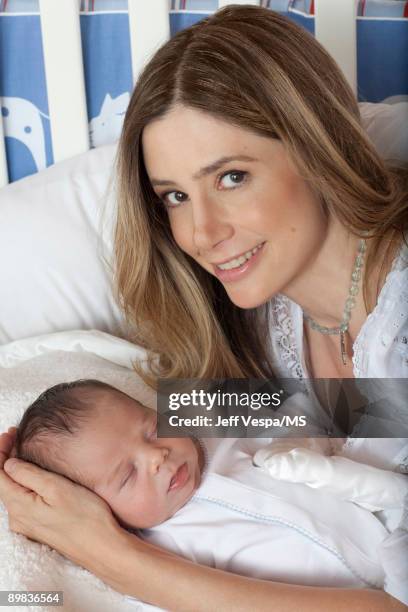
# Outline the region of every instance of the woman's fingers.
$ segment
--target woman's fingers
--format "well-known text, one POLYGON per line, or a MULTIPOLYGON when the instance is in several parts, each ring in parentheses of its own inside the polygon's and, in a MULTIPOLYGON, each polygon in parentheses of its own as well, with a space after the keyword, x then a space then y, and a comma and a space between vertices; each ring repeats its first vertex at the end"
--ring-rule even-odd
POLYGON ((20 495, 26 495, 29 491, 15 482, 0 468, 0 500, 6 507, 8 511, 10 506, 14 500, 18 503, 19 498, 20 500, 20 495))
POLYGON ((99 539, 112 532, 116 533, 119 528, 107 504, 95 494, 61 476, 49 472, 29 463, 19 460, 12 459, 5 462, 4 471, 0 469, 0 498, 4 503, 9 514, 9 523, 10 529, 38 541, 48 544, 73 560, 80 563, 87 554, 87 549, 82 552, 82 547, 91 548, 97 546, 99 539))
POLYGON ((121 529, 114 518, 108 505, 97 495, 59 475, 48 472, 30 463, 14 458, 9 458, 14 443, 16 431, 12 430, 0 436, 0 501, 3 502, 9 515, 9 525, 10 529, 31 539, 46 543, 80 565, 93 564, 106 555, 106 551, 111 549, 111 545, 105 546, 108 540, 114 545, 117 541, 121 529))
POLYGON ((12 457, 16 456, 16 452, 15 443, 17 435, 18 429, 15 427, 10 427, 7 432, 10 437, 12 438, 13 444, 12 448, 10 452, 10 457, 12 457))
POLYGON ((32 492, 23 487, 8 476, 4 470, 4 466, 13 450, 17 428, 11 427, 8 432, 0 435, 0 499, 8 509, 15 501, 17 505, 21 497, 31 493, 32 492))
POLYGON ((18 500, 20 495, 27 495, 28 491, 12 480, 3 469, 4 466, 8 459, 13 448, 15 437, 17 430, 16 428, 10 428, 8 432, 0 435, 0 500, 5 504, 7 508, 13 503, 13 500, 18 500))
POLYGON ((15 434, 7 432, 0 435, 0 469, 2 468, 5 462, 8 458, 13 447, 14 442, 15 438, 15 434))
POLYGON ((16 483, 40 496, 46 503, 53 504, 56 498, 60 497, 65 491, 67 487, 70 488, 76 486, 65 478, 56 474, 47 471, 35 465, 18 459, 13 458, 7 460, 4 466, 4 470, 12 479, 16 483))

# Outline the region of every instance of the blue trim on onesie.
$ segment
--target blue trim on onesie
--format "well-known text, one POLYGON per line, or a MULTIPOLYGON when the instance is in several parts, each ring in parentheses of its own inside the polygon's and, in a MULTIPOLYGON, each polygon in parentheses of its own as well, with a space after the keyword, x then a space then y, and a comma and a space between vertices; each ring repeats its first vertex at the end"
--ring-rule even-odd
POLYGON ((353 569, 339 552, 328 545, 321 541, 303 528, 279 518, 269 516, 244 510, 235 505, 221 500, 214 497, 202 496, 199 494, 195 494, 194 499, 217 505, 231 510, 235 512, 251 518, 255 520, 259 520, 268 523, 277 523, 293 529, 305 536, 331 553, 340 560, 347 569, 356 577, 368 586, 378 589, 378 584, 372 582, 365 579, 357 572, 353 569))

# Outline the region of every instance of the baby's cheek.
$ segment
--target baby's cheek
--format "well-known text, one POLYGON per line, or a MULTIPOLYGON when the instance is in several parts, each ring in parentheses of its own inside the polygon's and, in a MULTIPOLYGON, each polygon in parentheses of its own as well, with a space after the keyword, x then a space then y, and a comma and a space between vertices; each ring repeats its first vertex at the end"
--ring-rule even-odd
POLYGON ((150 502, 148 495, 144 494, 136 495, 129 493, 129 494, 116 501, 114 512, 120 519, 133 528, 150 528, 165 520, 160 517, 161 509, 155 504, 150 502))
POLYGON ((191 439, 192 438, 179 438, 178 441, 180 445, 180 452, 181 452, 186 455, 185 456, 186 461, 187 460, 194 461, 197 456, 197 450, 194 443, 191 439))
POLYGON ((116 517, 121 521, 130 527, 136 528, 141 527, 140 518, 140 514, 131 499, 122 498, 119 500, 117 499, 110 502, 109 504, 116 517))

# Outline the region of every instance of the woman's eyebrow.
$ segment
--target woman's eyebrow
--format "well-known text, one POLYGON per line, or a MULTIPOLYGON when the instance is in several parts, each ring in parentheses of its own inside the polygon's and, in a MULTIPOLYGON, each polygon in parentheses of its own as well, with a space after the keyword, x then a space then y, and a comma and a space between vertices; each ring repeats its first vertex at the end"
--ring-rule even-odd
MULTIPOLYGON (((198 180, 203 177, 208 175, 220 169, 224 165, 233 161, 242 161, 251 162, 258 161, 258 159, 245 155, 239 155, 237 156, 225 156, 220 158, 208 165, 202 168, 196 173, 192 175, 193 180, 198 180)), ((151 178, 151 186, 164 186, 173 185, 174 181, 167 179, 160 180, 160 179, 151 178)))
POLYGON ((220 169, 224 165, 230 162, 235 161, 245 161, 249 162, 258 160, 252 157, 245 155, 241 155, 237 156, 230 156, 222 157, 210 164, 202 168, 196 173, 192 177, 195 181, 214 172, 220 169))

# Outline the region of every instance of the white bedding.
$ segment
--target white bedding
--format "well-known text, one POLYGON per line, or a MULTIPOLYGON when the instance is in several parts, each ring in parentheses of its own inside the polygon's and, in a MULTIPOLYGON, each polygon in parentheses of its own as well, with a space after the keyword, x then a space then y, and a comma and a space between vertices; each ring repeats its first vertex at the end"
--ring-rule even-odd
MULTIPOLYGON (((143 359, 143 352, 129 343, 101 332, 64 332, 16 342, 0 347, 0 432, 17 423, 26 407, 46 388, 60 382, 82 378, 97 378, 117 387, 151 407, 155 407, 155 394, 145 386, 131 369, 132 360, 143 359)), ((0 504, 0 590, 61 590, 65 593, 63 609, 69 612, 143 612, 159 610, 157 608, 121 595, 111 589, 87 571, 76 566, 48 547, 30 541, 9 531, 7 517, 4 508, 0 504)), ((20 610, 54 611, 55 607, 45 607, 30 606, 20 610)))
MULTIPOLYGON (((155 408, 156 398, 154 392, 145 386, 132 370, 132 361, 143 361, 145 356, 143 350, 123 340, 98 331, 78 331, 57 333, 13 342, 0 348, 0 431, 5 431, 9 426, 17 424, 26 407, 45 389, 60 382, 84 378, 96 378, 115 386, 149 406, 155 408)), ((159 610, 153 607, 116 593, 87 571, 74 565, 47 547, 30 541, 21 536, 13 534, 8 530, 7 516, 4 510, 0 505, 0 590, 64 590, 64 609, 70 612, 117 611, 125 612, 159 610)))

